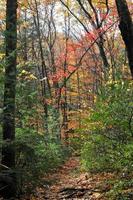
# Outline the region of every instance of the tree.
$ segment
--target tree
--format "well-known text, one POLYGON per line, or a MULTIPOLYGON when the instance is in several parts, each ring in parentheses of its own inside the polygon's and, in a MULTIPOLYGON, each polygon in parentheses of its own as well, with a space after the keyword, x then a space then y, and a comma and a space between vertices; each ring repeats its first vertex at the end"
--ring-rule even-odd
POLYGON ((133 23, 126 0, 116 0, 116 4, 118 12, 118 14, 120 18, 120 22, 119 26, 121 33, 123 39, 126 46, 128 57, 130 69, 132 77, 133 79, 133 23))
POLYGON ((88 1, 76 0, 77 5, 74 7, 79 7, 81 14, 81 15, 84 20, 80 20, 80 16, 76 15, 72 10, 70 7, 70 2, 69 5, 67 1, 60 0, 62 4, 66 7, 71 14, 80 24, 84 29, 88 36, 93 36, 91 35, 92 33, 96 36, 98 36, 98 40, 96 42, 97 45, 99 50, 100 56, 102 60, 103 64, 103 68, 105 80, 109 79, 108 78, 107 73, 108 75, 109 67, 110 67, 107 56, 105 51, 104 44, 104 40, 102 30, 101 32, 104 23, 105 23, 107 16, 108 18, 109 11, 109 7, 108 2, 107 0, 102 3, 93 2, 89 0, 88 1), (100 5, 100 8, 98 8, 98 5, 100 5), (104 5, 102 9, 102 4, 104 5), (89 31, 92 29, 94 31, 89 31), (88 23, 89 21, 89 25, 88 27, 88 23))
MULTIPOLYGON (((2 149, 2 165, 7 169, 14 169, 15 165, 15 152, 14 145, 11 143, 14 141, 15 137, 15 97, 16 91, 15 93, 16 83, 16 55, 17 35, 17 0, 7 0, 6 5, 6 26, 5 37, 6 55, 5 76, 4 98, 3 111, 3 137, 4 143, 2 149)), ((7 194, 8 197, 12 196, 15 191, 8 192, 13 189, 9 185, 8 179, 10 182, 10 178, 9 176, 6 180, 6 177, 4 181, 6 185, 5 188, 6 188, 6 192, 4 188, 3 195, 7 194)), ((0 182, 2 185, 2 176, 0 182)))

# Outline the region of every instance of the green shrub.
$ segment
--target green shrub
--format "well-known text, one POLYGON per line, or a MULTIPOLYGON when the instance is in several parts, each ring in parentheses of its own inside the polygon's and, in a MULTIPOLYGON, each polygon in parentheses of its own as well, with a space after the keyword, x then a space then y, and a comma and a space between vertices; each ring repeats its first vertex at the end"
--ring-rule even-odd
POLYGON ((133 84, 129 82, 117 82, 109 84, 104 88, 100 90, 95 106, 88 118, 84 120, 84 124, 86 128, 82 130, 82 135, 84 131, 85 135, 87 135, 86 140, 81 150, 81 159, 82 167, 87 170, 94 171, 114 171, 112 170, 122 171, 125 169, 132 170, 133 166, 133 129, 132 131, 133 124, 132 120, 133 112, 133 84), (86 134, 86 130, 88 130, 88 135, 86 134))
POLYGON ((66 151, 62 144, 58 142, 54 139, 48 139, 42 135, 37 134, 35 131, 26 129, 17 129, 17 135, 15 144, 16 148, 16 169, 18 176, 19 195, 22 192, 29 192, 37 186, 41 185, 41 177, 46 173, 58 167, 62 164, 69 154, 69 151, 66 151))
POLYGON ((128 144, 121 144, 116 142, 109 139, 104 136, 100 135, 94 135, 90 137, 89 141, 86 142, 83 147, 81 153, 81 158, 82 168, 93 172, 106 171, 131 171, 133 168, 133 142, 132 142, 128 144))
POLYGON ((116 180, 111 183, 112 185, 112 189, 108 192, 106 194, 107 199, 110 200, 129 200, 133 199, 133 189, 132 191, 133 185, 133 179, 127 179, 129 180, 123 179, 118 179, 116 180))

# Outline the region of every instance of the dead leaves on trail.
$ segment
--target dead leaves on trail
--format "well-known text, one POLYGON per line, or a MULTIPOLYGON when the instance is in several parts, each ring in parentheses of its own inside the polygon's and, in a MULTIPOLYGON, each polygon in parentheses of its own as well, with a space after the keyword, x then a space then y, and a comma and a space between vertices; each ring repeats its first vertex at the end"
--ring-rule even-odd
POLYGON ((46 181, 48 183, 45 183, 43 188, 38 188, 37 191, 35 200, 106 200, 104 193, 110 190, 110 186, 107 182, 107 180, 111 179, 115 176, 114 175, 110 173, 105 173, 92 175, 88 173, 81 173, 79 169, 80 169, 79 159, 76 157, 71 157, 58 171, 51 173, 53 174, 48 174, 44 177, 43 181, 45 182, 46 181))

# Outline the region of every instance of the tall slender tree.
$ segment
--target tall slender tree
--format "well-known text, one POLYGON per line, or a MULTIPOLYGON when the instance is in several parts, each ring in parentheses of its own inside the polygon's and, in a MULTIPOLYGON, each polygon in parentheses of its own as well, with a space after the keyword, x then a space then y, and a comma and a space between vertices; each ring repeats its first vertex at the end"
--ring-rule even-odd
POLYGON ((5 38, 6 54, 5 75, 4 92, 3 113, 3 140, 4 142, 2 148, 2 162, 1 160, 2 166, 7 170, 2 171, 0 175, 0 188, 1 186, 0 195, 1 195, 6 199, 10 199, 10 198, 15 196, 16 192, 16 177, 14 173, 15 163, 15 150, 13 142, 15 138, 15 98, 16 90, 15 92, 16 84, 16 58, 17 36, 17 0, 7 0, 6 3, 6 25, 5 38))
POLYGON ((3 107, 4 105, 3 112, 3 139, 6 143, 7 144, 3 146, 2 153, 2 164, 8 166, 6 167, 13 168, 15 165, 15 151, 11 144, 12 142, 15 138, 15 98, 16 90, 15 92, 16 82, 16 56, 17 36, 17 0, 7 0, 6 9, 6 28, 5 35, 6 55, 5 78, 4 101, 3 107))

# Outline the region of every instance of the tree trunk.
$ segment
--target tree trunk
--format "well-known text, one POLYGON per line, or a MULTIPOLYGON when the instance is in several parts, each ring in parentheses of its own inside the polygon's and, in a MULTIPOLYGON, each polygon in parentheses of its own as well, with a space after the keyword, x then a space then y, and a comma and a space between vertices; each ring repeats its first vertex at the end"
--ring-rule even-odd
POLYGON ((116 4, 118 12, 118 14, 120 18, 120 22, 119 26, 123 40, 126 46, 128 56, 129 64, 130 69, 132 77, 133 79, 133 24, 130 12, 129 11, 129 10, 126 0, 116 0, 116 4))
MULTIPOLYGON (((16 84, 16 55, 17 35, 17 0, 7 0, 6 9, 6 30, 5 35, 6 55, 5 78, 4 101, 3 107, 4 105, 3 112, 3 137, 4 143, 2 149, 2 161, 3 166, 6 166, 6 169, 10 169, 10 175, 9 176, 9 172, 7 172, 8 178, 13 181, 11 173, 11 169, 14 169, 15 165, 15 151, 14 147, 13 142, 15 138, 15 98, 16 90, 15 92, 16 84)), ((3 192, 5 196, 9 198, 9 197, 14 195, 15 191, 13 188, 13 191, 11 186, 12 184, 5 181, 6 182, 3 182, 7 184, 3 192), (12 191, 9 192, 9 190, 12 190, 12 191)), ((0 184, 2 184, 2 175, 0 178, 0 184)), ((15 181, 11 183, 15 184, 15 181)))
MULTIPOLYGON (((5 77, 5 81, 4 96, 4 100, 3 119, 3 140, 8 141, 9 143, 15 139, 15 96, 16 90, 15 92, 16 82, 16 53, 17 33, 17 24, 16 26, 17 16, 16 12, 17 10, 17 0, 7 0, 6 15, 6 31, 5 35, 6 43, 6 58, 5 77)), ((4 149, 3 152, 2 164, 6 165, 8 167, 14 167, 15 163, 15 154, 11 148, 10 152, 8 149, 4 149)))

